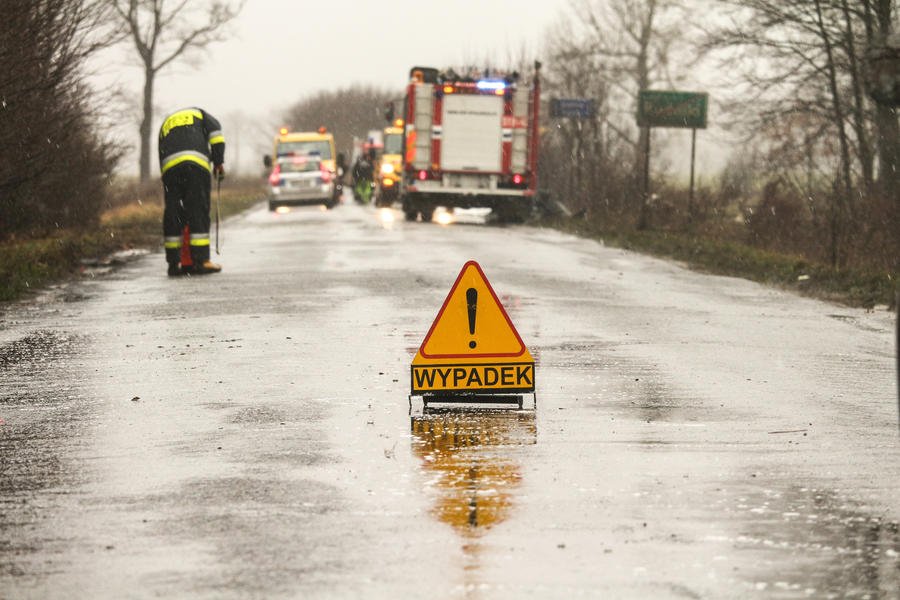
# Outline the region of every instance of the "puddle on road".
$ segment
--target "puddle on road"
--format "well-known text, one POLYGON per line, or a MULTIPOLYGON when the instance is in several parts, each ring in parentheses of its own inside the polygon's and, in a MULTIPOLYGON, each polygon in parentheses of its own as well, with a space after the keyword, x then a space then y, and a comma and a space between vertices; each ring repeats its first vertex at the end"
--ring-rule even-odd
POLYGON ((741 577, 753 589, 773 598, 893 598, 900 589, 900 523, 867 513, 866 507, 829 490, 793 486, 785 489, 748 490, 735 498, 721 499, 717 508, 733 513, 740 520, 737 535, 719 540, 730 542, 739 555, 750 554, 754 560, 740 562, 753 566, 742 570, 741 577))
POLYGON ((411 417, 413 454, 421 460, 428 487, 434 492, 435 504, 432 513, 437 519, 451 526, 464 540, 467 553, 474 550, 473 542, 491 528, 507 519, 515 503, 515 493, 522 479, 522 466, 516 462, 513 447, 537 444, 537 432, 534 411, 432 409, 419 416, 411 417))
POLYGON ((889 330, 870 324, 861 320, 859 316, 855 315, 837 314, 828 314, 826 316, 835 320, 849 324, 863 331, 878 333, 887 333, 889 330))
POLYGON ((262 598, 307 597, 297 593, 295 585, 325 585, 332 573, 349 572, 347 551, 334 541, 348 537, 339 516, 348 509, 341 505, 339 490, 328 484, 309 479, 294 479, 277 476, 234 475, 189 479, 173 490, 156 495, 128 496, 121 499, 124 506, 133 506, 135 513, 160 515, 148 525, 153 535, 140 543, 151 544, 150 549, 170 544, 177 548, 187 540, 200 544, 204 553, 181 555, 179 562, 173 563, 154 573, 149 594, 161 597, 206 597, 262 598))
POLYGON ((537 347, 546 368, 574 374, 589 384, 576 396, 578 406, 601 409, 605 412, 615 411, 616 415, 645 422, 665 422, 669 423, 708 422, 714 413, 710 406, 699 398, 680 392, 668 385, 669 377, 659 366, 640 358, 629 355, 629 347, 635 345, 630 342, 587 339, 537 347))

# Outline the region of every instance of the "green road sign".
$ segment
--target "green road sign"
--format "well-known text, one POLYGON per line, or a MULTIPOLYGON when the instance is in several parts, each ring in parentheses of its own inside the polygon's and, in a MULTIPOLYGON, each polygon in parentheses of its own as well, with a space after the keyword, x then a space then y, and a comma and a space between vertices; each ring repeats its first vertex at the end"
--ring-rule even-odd
POLYGON ((708 94, 671 91, 658 91, 644 90, 639 92, 637 121, 639 127, 659 127, 705 129, 707 125, 707 116, 708 94))

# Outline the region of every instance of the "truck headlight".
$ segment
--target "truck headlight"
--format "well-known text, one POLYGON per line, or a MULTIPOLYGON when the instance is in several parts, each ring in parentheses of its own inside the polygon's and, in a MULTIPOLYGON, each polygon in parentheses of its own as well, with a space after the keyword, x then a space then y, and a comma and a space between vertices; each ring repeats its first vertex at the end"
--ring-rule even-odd
POLYGON ((394 173, 395 169, 392 163, 384 163, 381 167, 381 173, 384 175, 389 175, 394 173))

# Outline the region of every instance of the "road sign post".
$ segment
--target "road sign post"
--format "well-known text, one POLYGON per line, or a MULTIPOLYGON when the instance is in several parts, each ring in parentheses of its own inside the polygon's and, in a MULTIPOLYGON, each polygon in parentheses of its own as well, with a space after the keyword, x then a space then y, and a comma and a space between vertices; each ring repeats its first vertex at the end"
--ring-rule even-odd
POLYGON ((649 218, 648 216, 650 196, 650 164, 651 142, 651 135, 652 129, 645 126, 644 131, 643 166, 643 171, 642 175, 643 181, 641 203, 638 226, 641 231, 647 227, 649 218))
POLYGON ((514 403, 522 407, 522 394, 535 394, 535 371, 533 359, 479 265, 473 260, 464 265, 411 364, 411 396, 422 396, 424 404, 460 402, 473 403, 514 403))
POLYGON ((694 203, 694 186, 695 164, 696 134, 696 128, 692 128, 691 145, 690 181, 689 187, 688 210, 688 218, 689 222, 693 221, 694 203))
POLYGON ((688 217, 690 221, 693 215, 696 130, 707 128, 708 94, 704 93, 674 91, 640 90, 638 98, 637 125, 647 128, 644 163, 644 204, 642 208, 641 223, 646 225, 644 212, 650 195, 649 180, 650 129, 654 127, 675 128, 691 128, 692 133, 689 198, 688 202, 688 217))

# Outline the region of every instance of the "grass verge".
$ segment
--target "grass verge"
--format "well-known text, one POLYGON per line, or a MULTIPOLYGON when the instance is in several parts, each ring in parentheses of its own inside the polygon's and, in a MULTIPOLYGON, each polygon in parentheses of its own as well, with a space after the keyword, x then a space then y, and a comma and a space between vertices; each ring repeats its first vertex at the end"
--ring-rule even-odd
MULTIPOLYGON (((608 231, 588 222, 569 219, 546 219, 542 225, 601 241, 609 245, 685 262, 692 268, 716 274, 734 276, 784 288, 806 295, 849 305, 869 308, 879 304, 894 306, 898 274, 849 269, 835 269, 797 257, 762 250, 743 244, 663 231, 608 231)), ((148 201, 133 201, 103 213, 98 230, 84 232, 61 232, 53 237, 12 242, 0 245, 0 301, 13 300, 32 290, 77 272, 84 259, 102 257, 119 250, 140 247, 156 250, 161 246, 162 202, 158 197, 148 201)), ((257 185, 243 184, 223 189, 220 208, 222 219, 241 212, 261 201, 262 195, 257 185)))
MULTIPOLYGON (((161 197, 148 200, 136 200, 105 212, 101 217, 99 227, 90 231, 63 231, 51 237, 16 241, 0 244, 0 301, 15 300, 27 292, 76 273, 85 259, 102 257, 120 250, 135 248, 160 249, 162 240, 161 226, 163 209, 161 197)), ((263 198, 258 185, 238 182, 235 186, 223 186, 219 213, 223 219, 246 210, 263 198)))
POLYGON ((685 262, 691 268, 715 274, 739 277, 791 290, 809 296, 857 307, 871 308, 877 305, 895 306, 898 273, 869 271, 858 269, 834 269, 826 265, 813 263, 803 258, 763 250, 741 243, 704 238, 687 234, 658 231, 608 231, 587 222, 568 219, 544 220, 543 225, 597 240, 609 245, 685 262))

